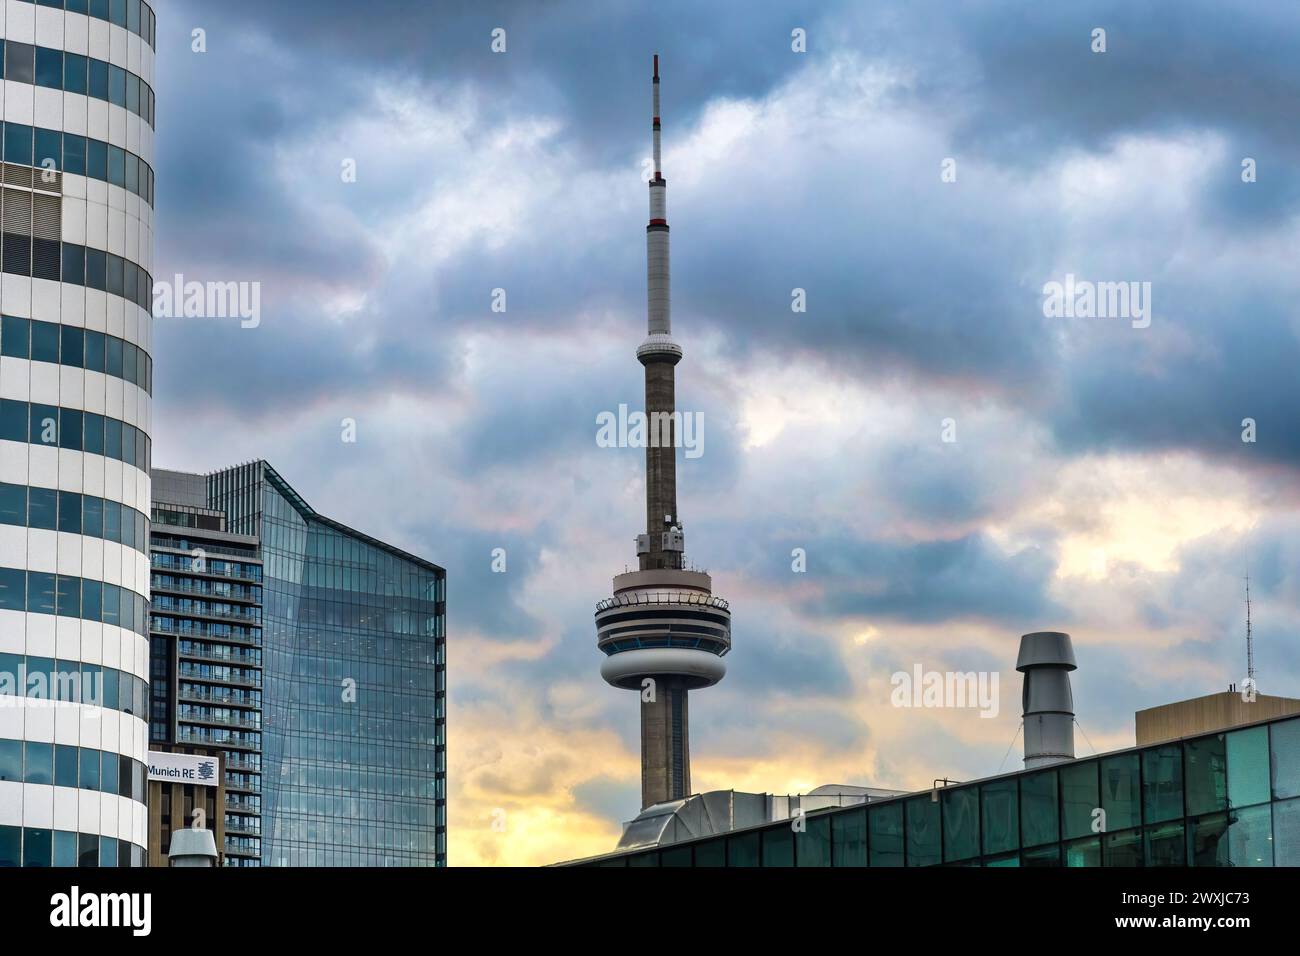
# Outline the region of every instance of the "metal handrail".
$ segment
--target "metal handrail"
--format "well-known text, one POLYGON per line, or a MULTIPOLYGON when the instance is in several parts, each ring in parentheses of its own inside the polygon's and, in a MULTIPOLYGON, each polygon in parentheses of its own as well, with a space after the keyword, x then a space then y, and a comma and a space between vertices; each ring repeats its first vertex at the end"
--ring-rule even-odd
POLYGON ((690 605, 710 607, 722 610, 729 610, 729 603, 721 597, 688 592, 658 591, 654 592, 633 592, 629 594, 616 595, 598 602, 596 606, 597 612, 620 606, 661 605, 690 605))

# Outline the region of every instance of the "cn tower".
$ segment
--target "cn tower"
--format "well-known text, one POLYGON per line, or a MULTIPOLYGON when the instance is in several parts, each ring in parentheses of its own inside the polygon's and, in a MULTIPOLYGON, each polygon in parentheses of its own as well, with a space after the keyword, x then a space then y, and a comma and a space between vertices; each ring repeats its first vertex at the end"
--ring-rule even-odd
POLYGON ((660 81, 656 54, 653 73, 653 177, 649 183, 649 221, 647 229, 648 335, 635 352, 645 371, 645 403, 650 435, 646 449, 646 531, 635 538, 640 569, 613 577, 613 595, 596 605, 597 648, 606 656, 601 666, 602 678, 615 687, 638 691, 641 703, 642 808, 691 795, 689 740, 688 691, 714 685, 726 674, 723 658, 731 648, 729 604, 713 594, 709 574, 686 568, 683 526, 676 503, 676 451, 681 422, 675 407, 675 368, 684 354, 671 335, 669 279, 669 228, 666 215, 666 181, 661 172, 660 81))

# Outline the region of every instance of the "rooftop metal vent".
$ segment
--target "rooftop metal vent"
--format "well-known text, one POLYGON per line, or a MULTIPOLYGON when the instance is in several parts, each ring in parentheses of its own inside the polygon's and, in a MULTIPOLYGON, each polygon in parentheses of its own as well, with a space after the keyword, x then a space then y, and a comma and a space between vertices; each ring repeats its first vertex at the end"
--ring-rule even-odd
POLYGON ((1028 769, 1075 759, 1073 731, 1074 714, 1069 672, 1077 669, 1069 634, 1046 631, 1022 635, 1016 669, 1024 674, 1022 696, 1024 731, 1024 765, 1028 769))

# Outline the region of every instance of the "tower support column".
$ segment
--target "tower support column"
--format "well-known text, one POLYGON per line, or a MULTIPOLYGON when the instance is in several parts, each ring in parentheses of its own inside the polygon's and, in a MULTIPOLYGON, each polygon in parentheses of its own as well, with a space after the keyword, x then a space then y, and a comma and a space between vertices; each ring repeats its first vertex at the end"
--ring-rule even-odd
POLYGON ((641 700, 642 808, 669 800, 682 799, 691 794, 690 773, 688 688, 680 677, 656 676, 654 701, 641 700))

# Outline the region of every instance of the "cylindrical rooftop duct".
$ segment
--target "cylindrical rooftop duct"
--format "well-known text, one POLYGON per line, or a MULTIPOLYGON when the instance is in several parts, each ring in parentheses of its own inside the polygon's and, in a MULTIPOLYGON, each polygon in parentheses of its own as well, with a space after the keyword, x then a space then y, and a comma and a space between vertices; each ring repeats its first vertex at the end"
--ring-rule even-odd
POLYGON ((1023 673, 1022 705, 1024 728, 1024 763, 1026 768, 1035 768, 1073 759, 1075 755, 1073 732, 1074 714, 1069 672, 1077 669, 1070 638, 1067 633, 1045 631, 1022 635, 1016 669, 1023 673))

